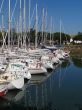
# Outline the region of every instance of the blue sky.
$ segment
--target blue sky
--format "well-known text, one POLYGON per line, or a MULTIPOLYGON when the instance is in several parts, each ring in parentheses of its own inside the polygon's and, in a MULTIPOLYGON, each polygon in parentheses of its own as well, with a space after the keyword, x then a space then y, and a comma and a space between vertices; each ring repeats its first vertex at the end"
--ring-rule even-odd
MULTIPOLYGON (((48 13, 48 24, 50 27, 50 19, 51 15, 53 18, 53 22, 55 26, 54 31, 56 31, 54 32, 59 31, 60 27, 59 23, 60 21, 60 16, 61 18, 62 24, 64 28, 62 28, 62 31, 70 34, 75 34, 80 31, 81 33, 82 31, 82 0, 31 0, 31 16, 36 3, 38 4, 38 12, 39 18, 41 18, 42 9, 44 8, 47 9, 48 13)), ((2 10, 4 17, 4 24, 7 29, 8 25, 8 0, 4 0, 4 2, 2 10)), ((14 15, 15 19, 18 20, 19 16, 19 0, 18 1, 17 5, 14 15)), ((26 8, 27 22, 26 22, 28 26, 28 0, 26 0, 26 8)), ((11 0, 11 14, 12 12, 12 11, 14 7, 16 0, 11 0)), ((0 27, 1 25, 1 13, 0 15, 0 27)), ((1 5, 2 0, 0 0, 0 7, 1 5)), ((23 8, 23 0, 22 1, 22 10, 23 8)), ((41 19, 38 19, 40 20, 39 23, 40 21, 41 23, 41 19)), ((23 10, 22 11, 23 13, 23 10)), ((14 26, 14 23, 13 24, 14 26)))

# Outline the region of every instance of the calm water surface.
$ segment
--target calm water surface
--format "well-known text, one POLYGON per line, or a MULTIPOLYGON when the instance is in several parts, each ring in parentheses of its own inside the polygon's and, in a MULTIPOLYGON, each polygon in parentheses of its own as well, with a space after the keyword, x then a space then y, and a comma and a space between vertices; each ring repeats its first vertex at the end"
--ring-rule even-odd
POLYGON ((63 62, 63 64, 57 68, 57 69, 50 73, 46 76, 32 76, 32 78, 29 85, 28 86, 28 82, 26 83, 24 89, 20 91, 10 91, 7 96, 8 100, 2 99, 0 97, 0 110, 2 109, 15 110, 15 109, 20 110, 25 110, 23 109, 30 110, 82 110, 82 60, 76 59, 74 59, 74 58, 70 61, 63 62))

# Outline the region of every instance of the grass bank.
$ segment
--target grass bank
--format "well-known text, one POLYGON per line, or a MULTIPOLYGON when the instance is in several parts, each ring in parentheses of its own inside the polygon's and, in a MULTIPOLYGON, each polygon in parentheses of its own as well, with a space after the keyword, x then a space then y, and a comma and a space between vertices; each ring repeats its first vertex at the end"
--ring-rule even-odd
POLYGON ((82 45, 71 45, 67 46, 67 44, 64 49, 70 51, 70 56, 73 57, 79 57, 77 58, 81 57, 82 59, 82 45))

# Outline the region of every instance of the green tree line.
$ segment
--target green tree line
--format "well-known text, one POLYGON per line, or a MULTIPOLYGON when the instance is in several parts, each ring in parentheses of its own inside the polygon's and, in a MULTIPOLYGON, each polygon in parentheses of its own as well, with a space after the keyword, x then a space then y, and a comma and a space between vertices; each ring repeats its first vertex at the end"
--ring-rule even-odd
MULTIPOLYGON (((51 36, 53 40, 54 44, 59 44, 60 40, 60 32, 54 32, 56 33, 52 33, 51 36)), ((71 42, 70 41, 71 36, 68 34, 62 32, 61 35, 61 43, 67 42, 71 42)), ((18 43, 17 42, 18 35, 21 33, 16 33, 15 29, 14 31, 11 31, 11 39, 12 37, 11 42, 13 39, 14 43, 18 43)), ((31 43, 34 43, 35 42, 35 38, 36 34, 35 35, 36 31, 34 29, 30 29, 30 39, 31 43)), ((82 42, 82 33, 80 32, 78 32, 77 35, 74 35, 73 40, 81 40, 82 42)), ((46 40, 48 43, 50 40, 50 33, 48 32, 43 32, 43 36, 46 40)), ((37 35, 38 41, 38 43, 39 45, 42 40, 42 32, 39 31, 37 35)), ((0 44, 2 44, 3 38, 1 30, 0 33, 0 44)), ((28 39, 29 33, 27 32, 26 34, 27 38, 27 42, 28 44, 28 39)), ((6 42, 8 42, 8 35, 7 33, 6 42)), ((22 37, 24 33, 25 32, 22 32, 22 37)), ((5 33, 7 32, 3 32, 5 33)), ((4 35, 5 35, 6 34, 4 34, 4 35)))

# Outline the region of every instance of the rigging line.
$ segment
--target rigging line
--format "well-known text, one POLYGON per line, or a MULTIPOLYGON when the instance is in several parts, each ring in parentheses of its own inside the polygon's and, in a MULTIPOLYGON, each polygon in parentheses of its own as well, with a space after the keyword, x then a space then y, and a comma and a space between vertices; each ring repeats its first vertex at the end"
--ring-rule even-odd
MULTIPOLYGON (((66 33, 63 23, 61 22, 62 23, 63 31, 66 33)), ((67 42, 67 36, 65 33, 65 35, 66 39, 67 42)))
MULTIPOLYGON (((5 44, 6 43, 6 39, 8 34, 7 31, 5 37, 4 35, 4 39, 3 43, 5 44)), ((2 47, 3 47, 3 46, 2 45, 2 47)))
MULTIPOLYGON (((35 29, 36 20, 34 20, 33 28, 35 29)), ((38 25, 40 24, 40 27, 43 25, 39 23, 41 22, 38 22, 37 26, 38 25)), ((40 20, 40 17, 39 18, 40 20)))
POLYGON ((42 26, 42 22, 40 18, 42 17, 39 15, 39 21, 41 22, 38 22, 39 27, 41 30, 42 26))
POLYGON ((11 18, 11 22, 14 15, 15 10, 17 5, 17 0, 16 1, 12 14, 11 18))
POLYGON ((0 14, 1 13, 4 1, 5 0, 3 0, 1 4, 0 10, 0 14))
MULTIPOLYGON (((33 27, 35 30, 36 23, 36 19, 34 19, 33 27)), ((36 25, 39 25, 39 21, 38 24, 36 25)))
POLYGON ((34 20, 33 29, 35 29, 35 21, 37 20, 34 20))
POLYGON ((42 27, 42 23, 40 18, 41 18, 40 14, 38 17, 38 21, 39 20, 37 24, 39 29, 42 27))
POLYGON ((13 22, 15 27, 17 27, 17 23, 15 17, 13 15, 13 22))
MULTIPOLYGON (((32 16, 30 22, 31 23, 32 23, 33 15, 34 17, 35 8, 35 6, 32 14, 32 16)), ((31 24, 30 23, 30 25, 31 25, 31 24)))
MULTIPOLYGON (((32 19, 34 15, 35 9, 34 7, 33 13, 31 18, 31 22, 32 24, 32 19)), ((40 24, 40 29, 42 25, 42 24, 39 23, 41 22, 38 22, 38 26, 40 24)), ((34 23, 33 28, 35 28, 35 21, 37 20, 34 20, 34 23)), ((42 16, 39 16, 39 20, 41 17, 42 16)))

